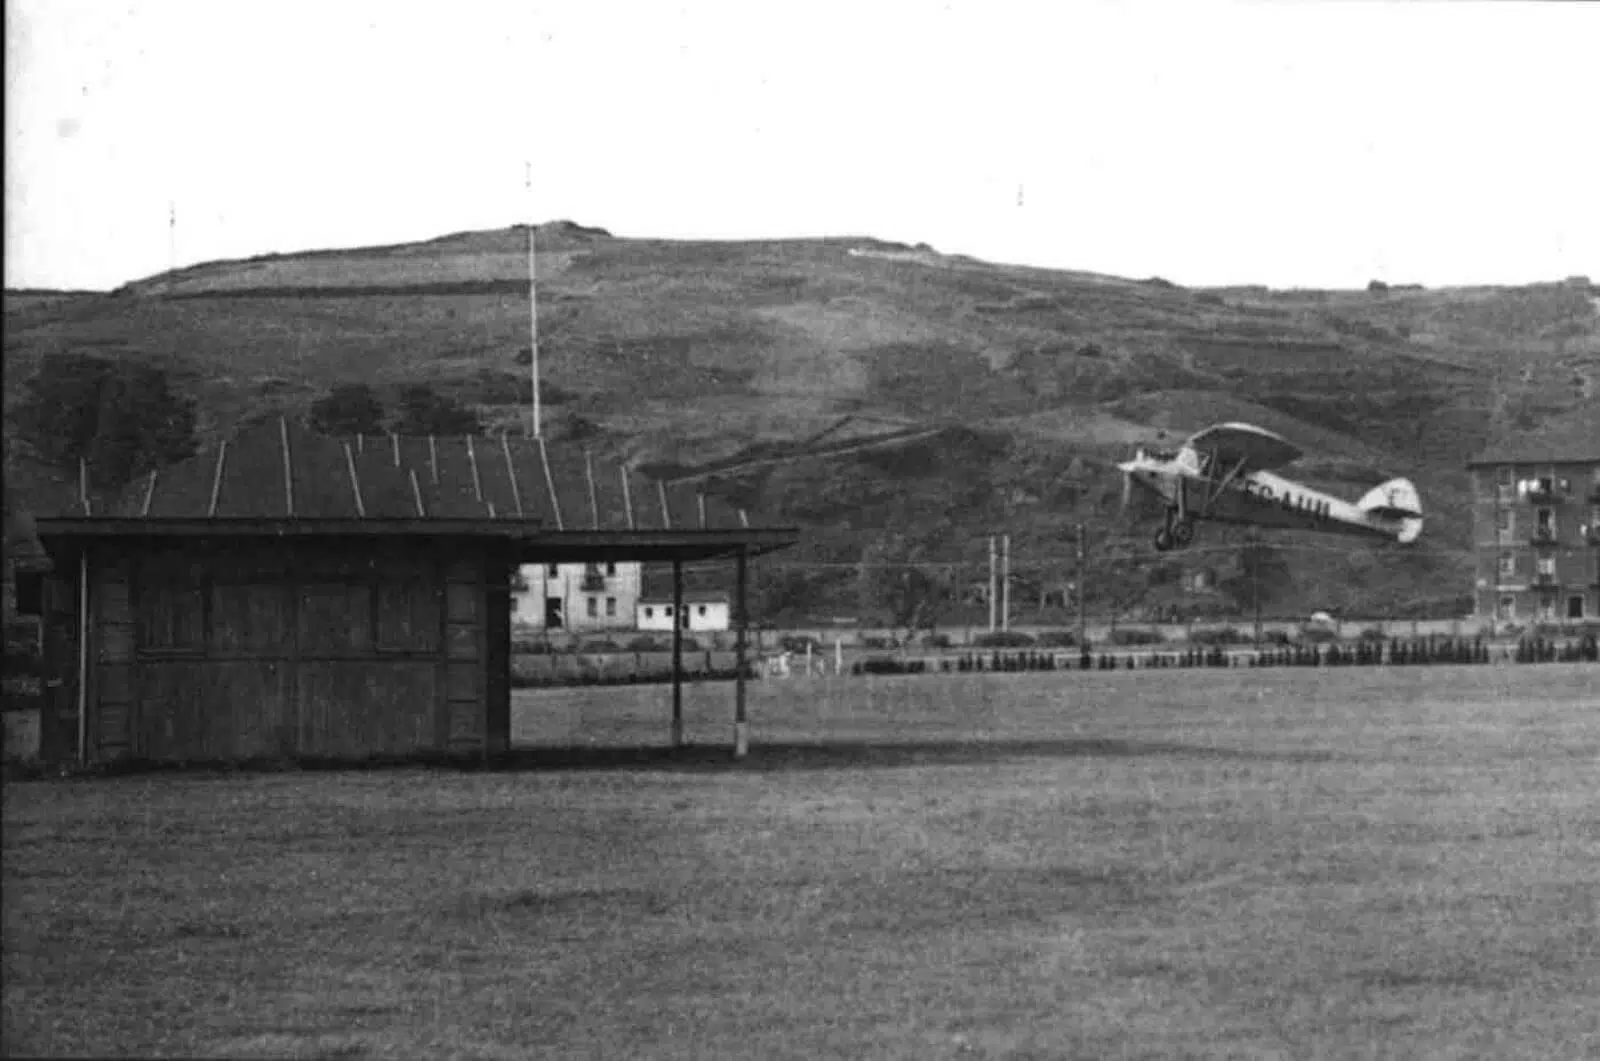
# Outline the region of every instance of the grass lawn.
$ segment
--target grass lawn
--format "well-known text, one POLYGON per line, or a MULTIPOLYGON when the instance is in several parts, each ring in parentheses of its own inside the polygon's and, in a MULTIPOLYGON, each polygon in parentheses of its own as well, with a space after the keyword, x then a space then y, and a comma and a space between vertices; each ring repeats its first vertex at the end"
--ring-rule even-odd
MULTIPOLYGON (((576 754, 545 769, 474 772, 410 769, 217 777, 171 775, 7 784, 4 793, 4 1020, 6 1053, 365 1057, 977 1058, 1388 1057, 1582 1058, 1600 1049, 1600 667, 1552 666, 1128 672, 761 682, 752 689, 752 757, 737 766, 718 752, 625 767, 576 754)), ((519 694, 514 735, 531 743, 617 745, 665 741, 670 693, 662 687, 519 694)), ((691 742, 726 746, 731 737, 731 685, 690 687, 685 710, 691 742)))

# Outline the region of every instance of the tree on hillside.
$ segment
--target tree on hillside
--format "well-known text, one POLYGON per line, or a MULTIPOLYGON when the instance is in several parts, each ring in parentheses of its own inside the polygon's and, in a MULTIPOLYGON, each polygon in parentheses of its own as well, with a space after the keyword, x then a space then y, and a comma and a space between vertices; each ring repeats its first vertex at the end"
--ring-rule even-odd
POLYGON ((311 427, 325 435, 365 435, 381 433, 385 410, 372 388, 362 383, 338 385, 328 394, 314 402, 311 407, 311 427))
POLYGON ((439 394, 426 384, 405 386, 400 393, 401 412, 394 427, 398 434, 446 436, 482 433, 483 428, 475 413, 448 397, 439 394))
POLYGON ((1232 576, 1222 581, 1219 588, 1229 597, 1238 613, 1252 613, 1258 604, 1263 608, 1269 608, 1290 590, 1293 580, 1290 565, 1281 553, 1266 543, 1255 541, 1242 545, 1238 557, 1238 569, 1232 576))
POLYGON ((165 371, 153 365, 105 359, 87 354, 45 358, 37 373, 25 383, 25 396, 16 413, 15 428, 18 436, 41 462, 75 475, 79 459, 88 462, 92 488, 113 490, 147 471, 191 456, 196 449, 194 400, 175 392, 165 371))

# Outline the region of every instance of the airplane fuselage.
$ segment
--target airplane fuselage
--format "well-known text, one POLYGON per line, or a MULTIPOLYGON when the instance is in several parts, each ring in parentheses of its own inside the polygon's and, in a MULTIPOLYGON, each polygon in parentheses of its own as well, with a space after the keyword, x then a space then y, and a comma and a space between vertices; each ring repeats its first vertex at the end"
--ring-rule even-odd
POLYGON ((1132 480, 1160 497, 1181 516, 1219 522, 1347 534, 1394 539, 1398 525, 1396 520, 1370 513, 1343 499, 1267 471, 1256 471, 1234 477, 1219 492, 1213 482, 1153 471, 1133 471, 1132 480))

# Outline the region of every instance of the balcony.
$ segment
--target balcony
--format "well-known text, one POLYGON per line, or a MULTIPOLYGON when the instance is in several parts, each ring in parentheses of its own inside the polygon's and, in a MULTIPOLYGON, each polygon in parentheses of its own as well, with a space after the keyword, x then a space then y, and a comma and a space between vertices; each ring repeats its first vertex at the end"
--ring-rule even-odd
POLYGON ((1557 504, 1563 499, 1563 495, 1558 492, 1553 483, 1546 481, 1541 481, 1530 483, 1524 495, 1524 500, 1532 505, 1545 506, 1557 504))

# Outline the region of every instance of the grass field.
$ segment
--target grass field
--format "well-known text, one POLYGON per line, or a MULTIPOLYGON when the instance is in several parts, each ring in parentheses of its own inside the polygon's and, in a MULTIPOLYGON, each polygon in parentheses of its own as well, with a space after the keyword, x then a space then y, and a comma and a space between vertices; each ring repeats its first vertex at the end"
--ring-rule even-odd
MULTIPOLYGON (((665 688, 519 694, 514 731, 521 741, 597 750, 546 754, 548 768, 483 772, 411 769, 218 777, 167 775, 7 785, 4 795, 4 1018, 6 1053, 365 1057, 977 1058, 1368 1057, 1580 1058, 1600 1052, 1600 667, 1532 667, 1136 672, 758 683, 752 690, 752 756, 736 766, 717 750, 624 767, 603 749, 664 741, 669 700, 665 688)), ((731 735, 731 687, 690 687, 686 711, 691 741, 725 746, 731 735)))

